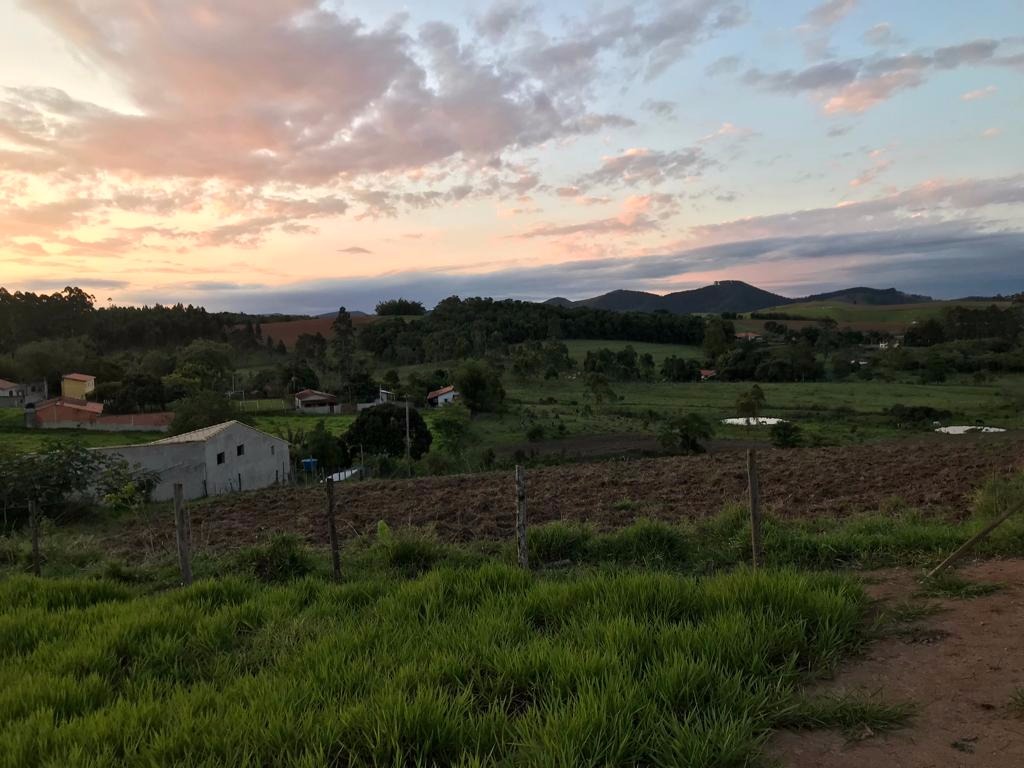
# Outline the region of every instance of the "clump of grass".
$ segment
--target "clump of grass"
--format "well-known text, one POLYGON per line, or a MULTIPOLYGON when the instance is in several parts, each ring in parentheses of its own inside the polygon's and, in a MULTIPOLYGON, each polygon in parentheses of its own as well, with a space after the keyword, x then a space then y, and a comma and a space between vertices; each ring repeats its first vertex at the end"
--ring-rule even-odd
POLYGON ((920 591, 923 596, 938 598, 951 598, 968 599, 988 595, 1003 589, 1002 584, 969 581, 953 573, 945 572, 923 581, 920 591))
POLYGON ((850 738, 863 738, 864 736, 891 730, 904 726, 916 711, 911 703, 887 702, 850 693, 836 695, 811 698, 799 697, 793 707, 780 717, 779 726, 800 729, 807 728, 840 730, 850 738))
POLYGON ((1009 699, 1008 707, 1013 714, 1018 717, 1024 717, 1024 686, 1016 689, 1009 699))
POLYGON ((282 583, 304 577, 315 571, 315 562, 309 550, 298 537, 291 535, 276 535, 265 545, 253 547, 241 551, 238 556, 239 562, 258 579, 265 583, 282 583))
POLYGON ((469 568, 441 567, 413 580, 374 575, 336 584, 307 578, 276 586, 231 577, 161 594, 131 597, 127 586, 89 580, 40 581, 18 575, 0 582, 0 724, 0 765, 90 764, 371 765, 748 765, 766 734, 779 723, 779 712, 794 711, 798 683, 849 647, 858 634, 865 602, 856 584, 834 576, 745 570, 705 579, 632 571, 572 573, 548 580, 506 565, 469 568))

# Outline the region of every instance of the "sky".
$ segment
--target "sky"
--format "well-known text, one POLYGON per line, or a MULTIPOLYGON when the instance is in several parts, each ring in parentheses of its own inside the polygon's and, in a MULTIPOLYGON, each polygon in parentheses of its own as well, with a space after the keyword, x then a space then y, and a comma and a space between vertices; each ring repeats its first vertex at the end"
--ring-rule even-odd
POLYGON ((621 288, 665 293, 737 278, 791 297, 860 284, 948 298, 1024 291, 1024 1, 824 0, 459 1, 213 0, 0 0, 0 284, 11 291, 82 286, 104 303, 194 303, 218 310, 309 313, 372 308, 378 300, 403 296, 431 305, 447 295, 578 299, 621 288))

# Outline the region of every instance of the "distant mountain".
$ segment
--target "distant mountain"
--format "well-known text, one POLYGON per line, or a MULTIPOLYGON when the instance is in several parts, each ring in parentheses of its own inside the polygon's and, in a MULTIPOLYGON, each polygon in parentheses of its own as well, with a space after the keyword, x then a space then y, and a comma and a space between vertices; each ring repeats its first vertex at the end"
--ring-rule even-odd
POLYGON ((639 291, 617 290, 595 297, 578 301, 570 301, 561 297, 549 300, 544 303, 567 307, 585 307, 615 311, 651 312, 664 311, 674 314, 735 312, 747 312, 792 303, 792 299, 760 289, 741 281, 720 281, 698 289, 670 293, 663 296, 639 291))
POLYGON ((714 314, 726 312, 745 313, 797 303, 829 301, 868 305, 894 305, 931 302, 931 297, 905 293, 894 288, 882 289, 859 287, 818 294, 802 298, 790 298, 758 288, 742 281, 724 280, 702 288, 659 295, 642 291, 617 290, 592 298, 574 301, 559 296, 543 303, 565 307, 584 307, 616 311, 649 312, 664 311, 674 314, 714 314))
MULTIPOLYGON (((369 317, 370 315, 365 312, 357 310, 349 310, 349 315, 353 318, 369 317)), ((337 317, 337 311, 333 311, 319 314, 315 316, 318 319, 330 318, 333 319, 337 317)))
POLYGON ((866 305, 895 305, 925 303, 933 301, 932 297, 905 293, 894 288, 882 289, 863 287, 857 287, 813 295, 797 300, 801 303, 807 302, 836 301, 846 303, 866 305))

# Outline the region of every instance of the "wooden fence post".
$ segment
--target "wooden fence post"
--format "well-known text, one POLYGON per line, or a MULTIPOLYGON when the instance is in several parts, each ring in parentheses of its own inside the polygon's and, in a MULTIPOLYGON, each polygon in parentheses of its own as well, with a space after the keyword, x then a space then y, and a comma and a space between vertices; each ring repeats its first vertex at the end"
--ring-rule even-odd
POLYGON ((335 502, 334 479, 328 478, 326 482, 327 486, 328 505, 327 508, 327 521, 332 564, 333 577, 335 581, 341 581, 341 575, 339 545, 336 526, 335 509, 335 502))
POLYGON ((39 524, 38 505, 35 500, 29 500, 29 517, 31 537, 32 567, 33 574, 36 576, 41 576, 41 559, 39 541, 39 524))
POLYGON ((190 585, 193 580, 191 554, 191 541, 190 518, 189 513, 184 503, 182 483, 175 483, 173 487, 173 498, 176 532, 176 538, 182 582, 184 586, 190 585))
POLYGON ((516 527, 518 563, 521 568, 529 569, 529 562, 527 540, 527 506, 525 473, 522 465, 516 465, 515 470, 516 498, 516 527))
POLYGON ((748 487, 751 523, 752 565, 755 569, 763 565, 763 554, 762 523, 760 505, 760 498, 756 451, 748 448, 747 457, 748 487))

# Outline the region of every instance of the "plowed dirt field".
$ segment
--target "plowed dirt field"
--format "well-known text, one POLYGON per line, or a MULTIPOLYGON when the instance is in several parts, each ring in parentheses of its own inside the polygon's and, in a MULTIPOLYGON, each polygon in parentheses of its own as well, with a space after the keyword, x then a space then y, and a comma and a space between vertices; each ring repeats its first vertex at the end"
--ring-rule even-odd
MULTIPOLYGON (((971 493, 989 477, 1024 468, 1024 433, 998 435, 938 436, 849 447, 759 451, 761 495, 767 512, 780 517, 842 516, 876 510, 896 497, 916 508, 952 518, 966 513, 971 493)), ((587 463, 527 470, 530 523, 564 520, 588 522, 605 529, 624 526, 641 517, 672 521, 703 518, 719 512, 725 505, 744 501, 746 490, 745 452, 721 451, 711 455, 587 463)), ((371 532, 381 519, 393 527, 414 526, 429 527, 445 540, 507 538, 513 534, 514 504, 512 472, 503 472, 397 480, 340 483, 337 487, 339 531, 346 536, 371 532)), ((325 490, 321 487, 273 488, 191 503, 193 539, 196 547, 222 551, 257 542, 276 532, 293 532, 320 546, 326 542, 325 490)), ((121 531, 118 544, 135 551, 173 548, 173 515, 138 522, 121 531)))

